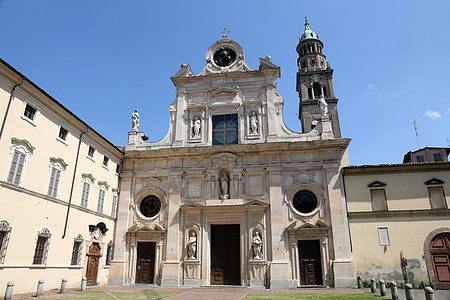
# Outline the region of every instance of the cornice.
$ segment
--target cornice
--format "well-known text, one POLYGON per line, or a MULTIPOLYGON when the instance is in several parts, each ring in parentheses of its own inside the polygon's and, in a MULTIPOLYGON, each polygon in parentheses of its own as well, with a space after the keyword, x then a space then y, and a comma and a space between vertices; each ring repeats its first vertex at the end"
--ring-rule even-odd
POLYGON ((358 166, 348 166, 343 168, 345 176, 359 175, 380 174, 406 173, 425 172, 450 171, 450 162, 436 162, 432 163, 417 163, 395 164, 366 165, 358 166))
POLYGON ((450 216, 450 209, 435 209, 433 210, 429 209, 427 210, 409 210, 387 211, 378 211, 356 212, 349 212, 348 215, 349 220, 366 219, 395 218, 401 218, 424 217, 434 217, 441 216, 443 217, 450 216))
POLYGON ((182 156, 212 155, 223 152, 236 153, 242 153, 246 154, 253 153, 268 153, 316 151, 326 151, 335 150, 339 151, 347 148, 351 140, 348 138, 340 138, 336 139, 289 142, 274 142, 254 144, 220 145, 222 146, 187 147, 141 150, 126 151, 124 159, 160 158, 164 158, 182 156))

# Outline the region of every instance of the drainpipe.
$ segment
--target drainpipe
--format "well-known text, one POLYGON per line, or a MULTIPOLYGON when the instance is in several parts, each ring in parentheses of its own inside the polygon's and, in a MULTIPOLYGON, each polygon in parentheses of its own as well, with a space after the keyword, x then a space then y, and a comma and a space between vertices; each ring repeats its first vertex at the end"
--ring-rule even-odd
POLYGON ((347 221, 348 230, 349 234, 350 248, 351 252, 353 252, 352 237, 350 228, 350 224, 348 210, 348 205, 346 192, 345 177, 345 169, 343 169, 342 175, 343 183, 344 195, 346 207, 347 221))
POLYGON ((11 92, 8 104, 6 109, 4 118, 1 126, 0 133, 0 141, 2 136, 6 122, 7 117, 10 107, 10 106, 12 102, 12 98, 13 100, 15 90, 18 86, 22 85, 24 80, 24 76, 21 77, 21 82, 15 85, 14 86, 11 92))
POLYGON ((81 144, 83 135, 87 133, 89 128, 87 126, 86 131, 82 132, 80 136, 78 146, 75 163, 74 168, 73 176, 70 193, 69 198, 69 199, 65 221, 64 229, 62 237, 63 240, 65 237, 68 223, 69 213, 70 211, 72 198, 75 180, 77 168, 78 161, 80 149, 81 144))

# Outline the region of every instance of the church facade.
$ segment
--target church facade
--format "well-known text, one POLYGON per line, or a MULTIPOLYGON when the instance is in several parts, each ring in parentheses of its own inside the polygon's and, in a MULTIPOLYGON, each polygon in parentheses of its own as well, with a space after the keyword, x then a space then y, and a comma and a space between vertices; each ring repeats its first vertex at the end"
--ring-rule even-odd
POLYGON ((206 66, 195 76, 189 65, 182 65, 179 71, 171 78, 176 88, 176 98, 169 107, 170 124, 168 134, 158 142, 147 142, 145 133, 139 131, 139 116, 136 110, 133 116, 133 128, 129 133, 121 170, 121 189, 116 224, 114 254, 107 281, 112 284, 151 283, 163 286, 195 286, 234 285, 277 288, 319 285, 342 287, 354 287, 356 275, 351 251, 341 169, 348 164, 346 149, 351 139, 341 138, 335 98, 332 86, 332 71, 322 52, 323 44, 307 23, 297 48, 299 55, 299 68, 297 89, 300 94, 300 117, 304 133, 297 133, 287 128, 283 120, 283 98, 276 89, 276 81, 280 74, 280 69, 269 56, 260 59, 259 68, 255 70, 247 65, 242 47, 225 34, 206 51, 206 66))

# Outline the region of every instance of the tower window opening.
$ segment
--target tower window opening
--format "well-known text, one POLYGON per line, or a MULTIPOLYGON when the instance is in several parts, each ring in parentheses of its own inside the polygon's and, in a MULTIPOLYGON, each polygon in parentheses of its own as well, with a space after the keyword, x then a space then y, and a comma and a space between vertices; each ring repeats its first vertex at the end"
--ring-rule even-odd
POLYGON ((323 91, 324 97, 328 97, 327 88, 325 87, 323 87, 323 91))
POLYGON ((311 99, 313 98, 312 92, 312 88, 308 88, 308 98, 311 99))
POLYGON ((314 82, 313 87, 314 94, 314 98, 320 98, 320 97, 322 94, 322 90, 320 84, 318 82, 314 82))

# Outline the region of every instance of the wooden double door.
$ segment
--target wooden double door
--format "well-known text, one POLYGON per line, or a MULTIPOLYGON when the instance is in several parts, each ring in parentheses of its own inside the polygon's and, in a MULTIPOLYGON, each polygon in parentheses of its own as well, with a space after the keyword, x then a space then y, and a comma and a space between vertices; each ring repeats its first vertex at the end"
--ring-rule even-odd
POLYGON ((444 289, 450 288, 450 233, 441 233, 433 238, 430 244, 430 253, 434 271, 435 272, 436 282, 437 288, 444 289))
POLYGON ((155 258, 155 242, 138 242, 137 252, 136 275, 136 283, 151 284, 155 283, 154 282, 155 258))
POLYGON ((322 274, 322 266, 320 248, 320 240, 299 240, 298 243, 299 258, 300 268, 300 285, 323 285, 322 274))
POLYGON ((241 285, 240 270, 240 224, 234 224, 228 225, 211 225, 211 275, 210 279, 211 285, 241 285))

